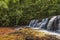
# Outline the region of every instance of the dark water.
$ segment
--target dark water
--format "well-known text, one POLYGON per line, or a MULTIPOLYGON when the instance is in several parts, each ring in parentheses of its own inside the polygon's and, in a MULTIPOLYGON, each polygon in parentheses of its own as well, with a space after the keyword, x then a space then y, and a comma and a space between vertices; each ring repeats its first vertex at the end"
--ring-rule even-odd
POLYGON ((42 19, 41 22, 37 22, 40 20, 34 20, 36 19, 32 20, 30 21, 32 22, 30 22, 28 27, 35 28, 43 29, 46 30, 54 32, 60 33, 60 16, 52 16, 54 17, 42 19))

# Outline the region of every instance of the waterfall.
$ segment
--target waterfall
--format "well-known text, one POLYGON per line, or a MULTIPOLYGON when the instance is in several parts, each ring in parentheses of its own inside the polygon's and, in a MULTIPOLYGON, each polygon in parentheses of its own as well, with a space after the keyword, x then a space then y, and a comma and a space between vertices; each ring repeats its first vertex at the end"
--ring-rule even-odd
POLYGON ((46 18, 45 20, 44 18, 44 22, 43 20, 40 26, 40 28, 46 29, 46 26, 48 25, 46 25, 48 21, 48 18, 46 18))
POLYGON ((29 22, 29 27, 37 27, 38 20, 31 20, 30 24, 29 22))
POLYGON ((59 30, 55 31, 60 33, 60 16, 58 16, 58 29, 59 30))
POLYGON ((42 21, 37 24, 37 27, 41 27, 40 26, 44 21, 46 19, 42 19, 42 21))
POLYGON ((33 26, 34 28, 37 27, 38 20, 35 20, 35 22, 33 26))
POLYGON ((29 22, 29 27, 33 27, 33 26, 35 22, 35 20, 31 20, 30 24, 29 22))
POLYGON ((53 16, 49 21, 47 26, 47 30, 52 30, 53 23, 54 21, 57 17, 58 16, 53 16))
POLYGON ((58 16, 58 27, 60 31, 60 16, 58 16))
POLYGON ((34 20, 36 19, 32 20, 30 21, 32 22, 30 22, 28 27, 37 29, 41 29, 45 30, 52 31, 60 33, 60 16, 54 16, 50 18, 46 18, 42 19, 39 23, 39 20, 34 20))

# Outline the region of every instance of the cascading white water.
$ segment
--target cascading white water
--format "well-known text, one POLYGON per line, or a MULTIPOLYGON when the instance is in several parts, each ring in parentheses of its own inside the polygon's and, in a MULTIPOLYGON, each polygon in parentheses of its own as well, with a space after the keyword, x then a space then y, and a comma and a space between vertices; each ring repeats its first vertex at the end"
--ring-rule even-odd
POLYGON ((41 22, 37 22, 39 21, 34 19, 33 21, 32 19, 28 27, 30 27, 36 29, 41 29, 51 31, 58 32, 59 34, 60 30, 60 16, 53 16, 53 17, 49 19, 50 18, 41 19, 43 20, 41 22))
POLYGON ((58 29, 59 30, 55 31, 60 33, 60 16, 58 16, 58 29))
POLYGON ((34 28, 37 27, 38 20, 35 20, 35 22, 33 26, 34 28))
POLYGON ((58 18, 58 27, 60 31, 60 15, 58 18))
POLYGON ((54 20, 58 17, 57 16, 53 16, 48 23, 47 28, 47 30, 51 30, 54 20))
POLYGON ((29 27, 37 27, 38 20, 31 20, 30 24, 29 22, 29 27))
MULTIPOLYGON (((42 21, 41 22, 38 22, 39 21, 34 19, 34 20, 31 20, 31 22, 29 23, 29 26, 26 26, 26 27, 29 27, 33 29, 36 29, 36 30, 38 29, 41 32, 47 33, 52 35, 57 35, 57 36, 60 36, 60 16, 53 16, 52 18, 45 18, 45 19, 42 19, 42 21), (52 30, 52 29, 54 29, 52 30), (54 30, 54 31, 53 31, 54 30)), ((20 28, 17 28, 16 30, 19 30, 20 28)))
POLYGON ((45 20, 44 18, 44 22, 43 20, 40 26, 40 28, 41 28, 45 29, 46 27, 47 21, 48 23, 48 18, 46 18, 45 20))
POLYGON ((33 27, 35 20, 31 20, 30 24, 29 22, 29 27, 33 27))
POLYGON ((44 21, 46 19, 42 19, 42 21, 37 24, 37 27, 41 27, 40 26, 44 21))

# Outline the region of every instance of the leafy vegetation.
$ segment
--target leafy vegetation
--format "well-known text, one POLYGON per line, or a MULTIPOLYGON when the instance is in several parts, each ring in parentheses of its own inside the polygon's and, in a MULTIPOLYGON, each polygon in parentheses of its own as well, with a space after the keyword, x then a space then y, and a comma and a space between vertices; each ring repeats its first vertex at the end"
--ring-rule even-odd
POLYGON ((54 15, 59 15, 60 13, 60 0, 0 0, 0 26, 11 26, 20 25, 25 24, 23 25, 30 23, 28 22, 32 19, 39 19, 43 18, 54 15))

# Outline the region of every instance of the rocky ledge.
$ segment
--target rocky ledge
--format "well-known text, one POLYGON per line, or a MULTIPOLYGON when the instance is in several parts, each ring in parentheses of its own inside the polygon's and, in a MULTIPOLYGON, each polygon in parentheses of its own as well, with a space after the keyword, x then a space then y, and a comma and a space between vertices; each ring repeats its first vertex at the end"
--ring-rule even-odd
POLYGON ((43 32, 41 29, 40 31, 35 29, 29 28, 19 28, 21 29, 14 31, 16 32, 7 33, 9 34, 0 35, 0 40, 56 40, 60 40, 59 37, 60 39, 60 36, 56 35, 52 35, 46 32, 43 32))

